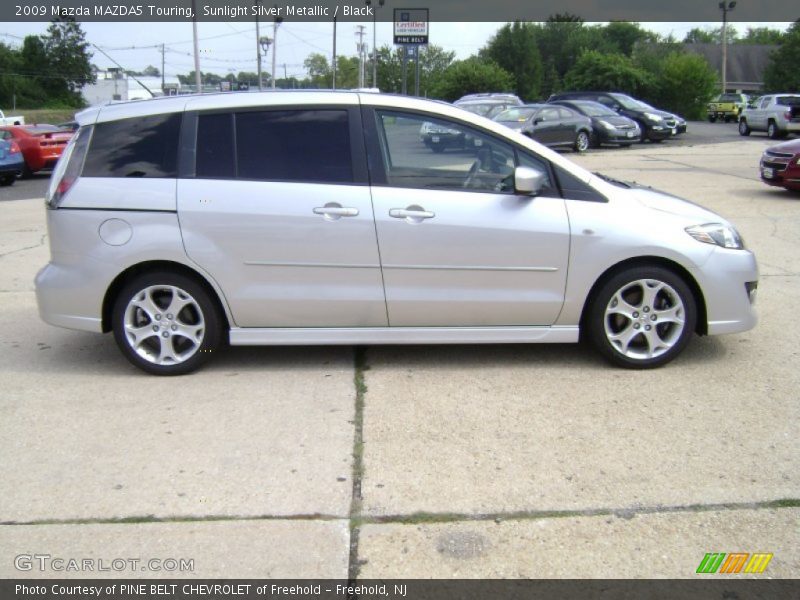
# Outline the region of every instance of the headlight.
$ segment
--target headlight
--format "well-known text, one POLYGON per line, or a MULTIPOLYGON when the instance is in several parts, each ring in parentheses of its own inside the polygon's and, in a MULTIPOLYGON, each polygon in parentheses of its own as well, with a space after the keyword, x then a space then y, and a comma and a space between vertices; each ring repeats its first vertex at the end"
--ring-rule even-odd
POLYGON ((598 120, 599 124, 605 128, 609 130, 613 130, 617 128, 616 127, 610 123, 604 120, 598 120))
POLYGON ((744 244, 739 234, 733 227, 719 223, 707 223, 707 224, 692 226, 685 229, 687 233, 700 242, 717 245, 724 248, 733 249, 744 249, 744 244))
POLYGON ((646 118, 655 122, 659 122, 663 121, 663 117, 659 115, 652 113, 647 112, 643 114, 646 118))

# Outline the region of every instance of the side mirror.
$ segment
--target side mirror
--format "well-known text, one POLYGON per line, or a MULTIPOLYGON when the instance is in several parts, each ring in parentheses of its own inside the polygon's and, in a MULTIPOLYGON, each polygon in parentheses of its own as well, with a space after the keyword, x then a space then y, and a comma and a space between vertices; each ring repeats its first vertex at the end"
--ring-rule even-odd
POLYGON ((546 179, 546 175, 542 172, 529 167, 520 166, 515 168, 514 173, 514 185, 515 193, 523 195, 536 196, 542 192, 546 179))

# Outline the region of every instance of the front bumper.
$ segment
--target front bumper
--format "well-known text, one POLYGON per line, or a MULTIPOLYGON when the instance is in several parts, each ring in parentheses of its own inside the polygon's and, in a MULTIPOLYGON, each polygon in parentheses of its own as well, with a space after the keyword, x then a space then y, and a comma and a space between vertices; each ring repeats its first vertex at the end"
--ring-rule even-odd
POLYGON ((759 167, 759 173, 762 181, 768 185, 795 190, 800 190, 800 164, 799 159, 795 157, 790 159, 769 157, 770 158, 762 158, 759 167))
POLYGON ((672 136, 672 128, 664 124, 660 125, 648 125, 646 132, 647 139, 654 140, 662 140, 667 139, 672 136))
POLYGON ((716 248, 702 266, 693 272, 705 298, 707 318, 707 333, 713 335, 742 332, 753 328, 757 322, 757 315, 753 306, 755 299, 754 284, 758 283, 759 275, 757 263, 754 254, 747 250, 733 250, 721 248, 716 248))
POLYGON ((628 144, 633 143, 639 140, 642 131, 638 128, 634 129, 621 130, 617 129, 613 130, 609 130, 604 128, 600 128, 595 130, 596 135, 601 143, 612 144, 628 144))

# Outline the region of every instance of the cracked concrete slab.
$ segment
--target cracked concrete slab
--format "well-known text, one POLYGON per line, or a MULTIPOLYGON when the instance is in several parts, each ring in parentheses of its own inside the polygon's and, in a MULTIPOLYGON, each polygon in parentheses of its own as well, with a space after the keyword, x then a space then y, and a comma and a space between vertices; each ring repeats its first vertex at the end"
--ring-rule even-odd
POLYGON ((204 522, 11 526, 0 527, 0 578, 205 578, 347 578, 349 529, 347 521, 260 520, 204 522), (75 559, 80 566, 83 559, 93 560, 93 571, 66 571, 70 559, 75 559), (19 555, 49 555, 49 559, 15 560, 19 555), (15 568, 17 561, 23 568, 30 564, 31 570, 20 571, 15 568), (41 571, 41 564, 49 567, 41 571))
POLYGON ((797 543, 800 509, 742 510, 615 516, 577 517, 524 520, 365 525, 360 534, 361 578, 485 578, 489 579, 610 578, 695 578, 697 568, 707 552, 766 552, 774 555, 762 575, 702 575, 706 577, 747 577, 792 578, 800 571, 800 547, 797 543))

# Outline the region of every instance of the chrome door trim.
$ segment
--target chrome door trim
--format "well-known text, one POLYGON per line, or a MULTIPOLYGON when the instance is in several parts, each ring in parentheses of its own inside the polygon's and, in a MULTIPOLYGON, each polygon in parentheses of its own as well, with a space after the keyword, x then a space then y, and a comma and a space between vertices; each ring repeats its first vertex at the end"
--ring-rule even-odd
POLYGON ((579 326, 527 327, 509 326, 507 327, 365 327, 341 328, 230 328, 230 344, 235 346, 258 345, 342 345, 367 344, 413 344, 426 343, 449 344, 477 343, 573 343, 579 340, 579 326))

